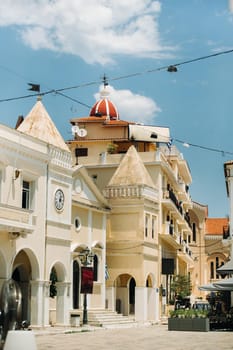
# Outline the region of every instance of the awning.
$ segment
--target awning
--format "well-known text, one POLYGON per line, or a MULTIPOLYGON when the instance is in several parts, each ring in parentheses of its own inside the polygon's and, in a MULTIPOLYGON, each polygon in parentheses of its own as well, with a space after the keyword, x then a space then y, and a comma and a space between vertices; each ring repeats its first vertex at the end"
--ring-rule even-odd
POLYGON ((232 274, 233 272, 233 260, 231 260, 227 262, 223 265, 221 267, 217 268, 217 273, 222 274, 232 274))

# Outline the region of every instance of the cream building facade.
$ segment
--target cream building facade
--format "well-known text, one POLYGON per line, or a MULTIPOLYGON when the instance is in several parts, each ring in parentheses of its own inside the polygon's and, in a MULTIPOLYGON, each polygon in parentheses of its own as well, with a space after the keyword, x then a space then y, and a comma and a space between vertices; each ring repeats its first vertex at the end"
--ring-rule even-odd
MULTIPOLYGON (((33 327, 44 327, 52 324, 69 325, 74 315, 82 316, 85 298, 81 291, 82 255, 89 249, 94 274, 93 293, 87 295, 87 309, 94 311, 102 310, 116 311, 139 321, 159 321, 168 311, 168 305, 173 299, 171 288, 172 276, 176 274, 189 275, 192 282, 192 299, 202 295, 197 286, 208 283, 208 253, 205 238, 207 207, 192 201, 189 190, 192 180, 189 167, 182 154, 170 141, 169 129, 164 127, 144 126, 121 120, 118 111, 109 99, 105 87, 101 98, 92 108, 89 117, 71 119, 73 138, 65 143, 40 99, 36 103, 24 120, 17 123, 17 130, 0 125, 1 152, 0 157, 0 284, 10 278, 16 279, 21 289, 23 298, 23 319, 28 319, 33 327), (55 271, 57 296, 50 298, 51 274, 55 271)), ((224 256, 227 259, 227 250, 224 256)))
POLYGON ((80 253, 85 246, 91 248, 97 271, 93 294, 88 300, 88 305, 101 307, 105 307, 105 245, 106 217, 109 210, 106 201, 84 170, 80 167, 73 168, 71 153, 40 100, 39 99, 25 119, 17 124, 17 131, 0 124, 0 141, 1 145, 0 166, 0 227, 1 231, 0 240, 0 281, 2 286, 4 282, 11 278, 17 281, 22 293, 22 319, 27 319, 33 327, 43 327, 55 323, 59 325, 69 325, 74 308, 77 309, 82 301, 79 288, 80 282, 77 278, 81 266, 80 253), (54 299, 50 299, 50 277, 53 270, 56 275, 56 290, 57 294, 54 299))

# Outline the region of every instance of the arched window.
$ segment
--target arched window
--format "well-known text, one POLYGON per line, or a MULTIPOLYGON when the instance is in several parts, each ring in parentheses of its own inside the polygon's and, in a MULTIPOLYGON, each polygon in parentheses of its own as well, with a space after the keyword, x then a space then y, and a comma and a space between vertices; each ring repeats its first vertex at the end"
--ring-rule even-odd
POLYGON ((93 279, 94 281, 98 281, 98 259, 97 255, 94 255, 93 264, 93 279))
POLYGON ((214 263, 212 260, 210 263, 210 279, 214 279, 214 263))
POLYGON ((210 279, 219 279, 220 277, 221 276, 217 273, 217 269, 224 263, 221 258, 221 257, 216 256, 215 258, 213 257, 210 261, 210 279))
POLYGON ((192 241, 195 242, 196 242, 196 225, 194 222, 192 225, 192 241))
POLYGON ((74 221, 74 224, 76 231, 80 231, 81 227, 81 219, 78 217, 76 217, 74 221))

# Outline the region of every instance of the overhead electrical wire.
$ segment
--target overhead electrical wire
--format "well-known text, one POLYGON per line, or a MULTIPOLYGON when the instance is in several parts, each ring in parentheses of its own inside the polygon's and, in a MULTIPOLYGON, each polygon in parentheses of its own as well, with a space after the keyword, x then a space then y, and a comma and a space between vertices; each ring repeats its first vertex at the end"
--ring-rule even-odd
POLYGON ((176 142, 180 143, 185 147, 194 147, 209 151, 220 153, 223 155, 221 156, 227 155, 225 154, 233 155, 233 152, 223 150, 215 148, 213 148, 192 143, 179 140, 180 139, 173 138, 172 140, 176 141, 176 142))
MULTIPOLYGON (((3 102, 7 102, 39 96, 44 96, 50 94, 60 95, 61 96, 79 104, 90 109, 91 106, 77 99, 67 95, 62 92, 66 91, 100 84, 103 80, 95 81, 80 84, 62 88, 56 89, 50 89, 44 92, 39 92, 35 94, 29 93, 31 94, 21 96, 8 98, 0 99, 0 103, 3 102)), ((119 80, 126 79, 142 75, 152 73, 166 69, 167 71, 171 72, 175 72, 177 71, 176 67, 207 59, 218 56, 226 54, 233 53, 233 49, 229 49, 231 50, 226 50, 188 60, 156 68, 143 71, 111 78, 108 78, 108 81, 115 81, 119 80)), ((176 138, 172 138, 168 141, 172 144, 173 141, 183 144, 184 147, 194 147, 209 151, 220 153, 224 156, 226 154, 233 155, 233 152, 223 150, 200 145, 187 142, 181 140, 176 138)), ((9 70, 8 68, 5 69, 9 70)))
MULTIPOLYGON (((182 62, 178 62, 171 65, 167 65, 160 67, 130 74, 120 76, 107 79, 109 80, 107 81, 114 81, 131 78, 134 77, 141 75, 152 73, 163 70, 173 71, 177 71, 175 70, 169 70, 169 68, 176 68, 176 67, 207 59, 218 56, 231 53, 233 52, 233 49, 229 49, 231 50, 227 50, 204 56, 188 60, 182 62)), ((89 86, 100 84, 102 81, 98 80, 99 81, 94 81, 76 85, 57 89, 51 89, 47 91, 38 93, 39 94, 30 94, 22 96, 0 99, 0 103, 29 98, 34 97, 39 95, 42 96, 54 93, 57 93, 69 90, 76 89, 89 86)), ((89 106, 79 101, 74 99, 74 102, 76 102, 85 106, 89 106)), ((66 95, 62 96, 70 99, 72 98, 66 95)))

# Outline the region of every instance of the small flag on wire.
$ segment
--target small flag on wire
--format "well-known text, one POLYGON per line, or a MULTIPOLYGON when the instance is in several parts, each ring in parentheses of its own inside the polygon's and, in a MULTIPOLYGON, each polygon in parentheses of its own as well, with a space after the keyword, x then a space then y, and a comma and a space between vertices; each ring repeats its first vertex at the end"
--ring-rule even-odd
POLYGON ((105 265, 105 280, 108 280, 110 278, 108 268, 106 263, 105 265))
POLYGON ((29 83, 27 84, 31 87, 27 90, 38 92, 40 92, 40 85, 38 84, 29 83))

